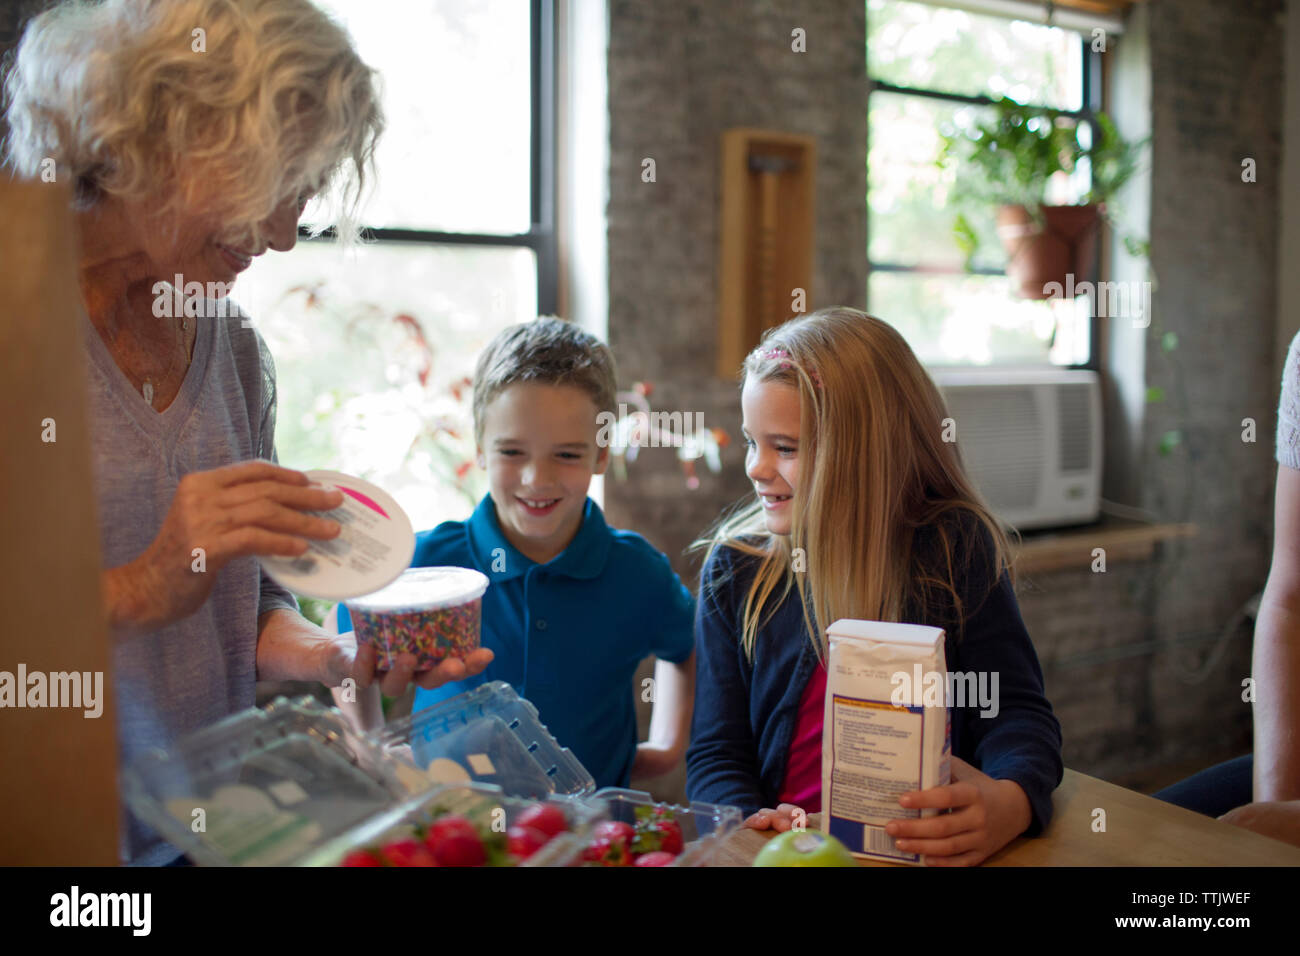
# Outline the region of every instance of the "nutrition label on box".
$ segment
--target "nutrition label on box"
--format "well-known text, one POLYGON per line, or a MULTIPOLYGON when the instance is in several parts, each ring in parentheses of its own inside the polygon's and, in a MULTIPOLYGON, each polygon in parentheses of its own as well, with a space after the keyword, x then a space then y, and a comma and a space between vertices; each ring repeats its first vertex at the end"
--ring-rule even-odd
POLYGON ((907 791, 920 789, 923 728, 923 708, 833 695, 832 704, 832 737, 831 802, 836 817, 869 822, 919 815, 917 810, 907 811, 898 805, 897 796, 907 791))

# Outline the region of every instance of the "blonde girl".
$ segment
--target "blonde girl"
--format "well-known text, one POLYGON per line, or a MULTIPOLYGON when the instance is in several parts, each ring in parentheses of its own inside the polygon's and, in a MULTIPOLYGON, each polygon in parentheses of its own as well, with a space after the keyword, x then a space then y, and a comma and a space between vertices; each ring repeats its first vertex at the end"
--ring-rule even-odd
POLYGON ((851 308, 831 308, 791 321, 768 333, 743 366, 742 403, 747 472, 756 495, 695 543, 707 551, 695 624, 699 667, 686 788, 691 799, 737 805, 751 813, 748 826, 788 830, 799 812, 820 811, 822 709, 826 686, 824 625, 844 617, 945 627, 949 670, 987 674, 998 693, 993 707, 955 707, 952 716, 953 775, 951 784, 899 795, 900 817, 885 828, 905 851, 926 854, 934 864, 979 864, 1018 835, 1041 833, 1051 816, 1051 794, 1062 778, 1060 727, 1043 692, 1042 673, 1012 590, 1005 535, 963 471, 956 445, 944 440, 945 408, 937 389, 905 341, 889 324, 851 308), (919 819, 920 808, 942 808, 949 812, 919 819))

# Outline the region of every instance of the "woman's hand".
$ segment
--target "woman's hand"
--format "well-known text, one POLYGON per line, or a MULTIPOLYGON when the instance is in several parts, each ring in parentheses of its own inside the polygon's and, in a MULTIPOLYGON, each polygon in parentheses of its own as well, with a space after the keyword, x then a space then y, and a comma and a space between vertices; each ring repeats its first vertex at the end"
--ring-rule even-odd
POLYGON ((346 676, 353 676, 362 689, 377 681, 382 693, 389 697, 399 697, 411 682, 428 691, 450 682, 463 680, 481 673, 494 658, 494 653, 486 648, 478 648, 463 659, 447 658, 431 669, 416 672, 416 656, 408 653, 398 655, 391 670, 382 671, 377 668, 378 654, 372 645, 356 645, 353 631, 339 638, 351 644, 352 668, 346 676))
POLYGON ((330 539, 340 534, 339 523, 303 512, 330 510, 343 502, 341 492, 310 486, 310 479, 302 473, 260 459, 186 475, 180 481, 161 529, 149 547, 135 561, 105 573, 105 595, 111 626, 136 631, 154 630, 192 614, 207 600, 219 571, 232 560, 253 555, 298 557, 308 549, 307 538, 330 539))
POLYGON ((886 824, 886 832, 895 837, 898 850, 925 855, 929 865, 946 866, 975 865, 982 862, 1026 830, 1032 821, 1032 811, 1023 789, 1013 781, 993 779, 959 758, 952 757, 952 784, 900 794, 899 803, 906 808, 934 808, 951 810, 931 817, 896 819, 886 824))
POLYGON ((1274 839, 1300 846, 1300 800, 1253 802, 1234 809, 1217 818, 1221 821, 1244 828, 1274 839))
POLYGON ((759 810, 744 821, 744 826, 756 829, 773 829, 779 832, 785 832, 795 828, 807 828, 807 816, 804 810, 795 805, 787 803, 782 803, 775 810, 769 809, 759 810))

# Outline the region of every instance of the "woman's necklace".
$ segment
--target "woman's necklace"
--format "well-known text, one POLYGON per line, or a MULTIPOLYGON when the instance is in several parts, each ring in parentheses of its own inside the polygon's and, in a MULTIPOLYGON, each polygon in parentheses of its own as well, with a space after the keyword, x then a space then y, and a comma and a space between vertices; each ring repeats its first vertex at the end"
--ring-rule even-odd
MULTIPOLYGON (((173 349, 172 359, 164 373, 158 377, 156 383, 152 376, 143 378, 141 390, 144 399, 152 408, 154 395, 156 388, 166 382, 172 374, 176 364, 175 348, 173 349)), ((186 370, 192 360, 192 356, 185 342, 188 331, 188 318, 182 315, 181 321, 180 343, 181 351, 187 355, 186 370)))

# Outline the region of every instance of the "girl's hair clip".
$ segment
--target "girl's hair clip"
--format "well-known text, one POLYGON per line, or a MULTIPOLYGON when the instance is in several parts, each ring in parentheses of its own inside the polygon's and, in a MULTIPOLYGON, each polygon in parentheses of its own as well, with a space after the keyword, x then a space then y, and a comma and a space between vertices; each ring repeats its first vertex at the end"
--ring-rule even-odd
MULTIPOLYGON (((768 349, 761 353, 761 357, 770 361, 779 361, 779 367, 784 369, 796 367, 788 350, 779 346, 768 349)), ((823 387, 821 381, 815 369, 807 368, 807 374, 817 388, 823 387)))

